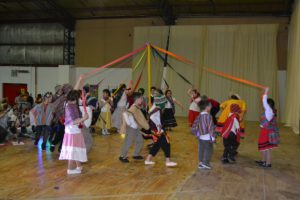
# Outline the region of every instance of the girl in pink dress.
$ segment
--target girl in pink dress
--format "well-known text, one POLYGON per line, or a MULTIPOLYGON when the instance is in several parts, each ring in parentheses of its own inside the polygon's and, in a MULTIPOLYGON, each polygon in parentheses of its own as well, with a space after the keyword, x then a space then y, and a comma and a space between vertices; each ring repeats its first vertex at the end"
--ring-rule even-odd
POLYGON ((87 162, 87 157, 86 148, 83 136, 80 127, 83 122, 88 119, 88 114, 86 114, 82 117, 80 116, 80 112, 78 104, 78 100, 80 95, 77 90, 72 90, 67 96, 67 101, 65 107, 65 133, 64 137, 61 151, 59 159, 62 160, 68 160, 68 167, 67 174, 80 174, 82 170, 81 162, 87 162), (76 163, 76 167, 74 166, 76 163))

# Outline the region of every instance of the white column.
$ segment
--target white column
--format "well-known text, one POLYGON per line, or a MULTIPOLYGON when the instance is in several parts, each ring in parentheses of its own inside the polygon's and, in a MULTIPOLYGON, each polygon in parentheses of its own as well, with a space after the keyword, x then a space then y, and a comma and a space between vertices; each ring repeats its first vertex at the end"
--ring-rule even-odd
POLYGON ((167 68, 169 67, 163 67, 163 73, 161 83, 161 87, 162 91, 165 91, 167 89, 167 85, 165 83, 164 78, 166 81, 167 72, 167 68))

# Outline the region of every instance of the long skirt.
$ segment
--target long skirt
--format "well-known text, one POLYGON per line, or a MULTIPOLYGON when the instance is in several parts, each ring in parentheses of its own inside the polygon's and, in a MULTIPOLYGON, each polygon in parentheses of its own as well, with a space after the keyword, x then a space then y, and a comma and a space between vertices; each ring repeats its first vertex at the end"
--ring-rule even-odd
POLYGON ((117 128, 119 130, 121 128, 122 122, 122 115, 125 110, 126 112, 126 107, 117 107, 113 113, 112 116, 112 121, 113 127, 117 128))
POLYGON ((111 129, 112 125, 112 123, 111 112, 101 112, 96 124, 96 127, 102 129, 111 129))
POLYGON ((84 138, 82 133, 71 134, 69 133, 65 133, 63 141, 63 143, 60 155, 59 160, 72 160, 82 162, 87 162, 87 155, 85 143, 84 138))
POLYGON ((164 111, 162 116, 163 122, 164 127, 176 127, 177 125, 176 118, 175 120, 173 109, 171 108, 166 108, 164 111))
POLYGON ((261 131, 259 137, 258 143, 258 147, 259 151, 262 151, 271 149, 278 146, 279 145, 271 144, 269 142, 269 135, 271 132, 270 130, 263 128, 261 128, 261 131))
POLYGON ((199 114, 201 112, 193 111, 194 110, 189 110, 189 114, 188 117, 189 121, 189 125, 191 128, 195 120, 199 114))

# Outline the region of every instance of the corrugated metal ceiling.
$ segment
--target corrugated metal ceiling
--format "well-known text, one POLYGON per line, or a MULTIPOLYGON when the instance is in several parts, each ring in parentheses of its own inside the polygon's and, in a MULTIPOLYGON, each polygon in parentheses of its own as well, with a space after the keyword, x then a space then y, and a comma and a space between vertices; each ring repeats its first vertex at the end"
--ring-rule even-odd
POLYGON ((113 18, 136 17, 152 17, 159 16, 164 18, 167 23, 172 23, 175 18, 182 17, 217 16, 289 16, 291 12, 291 6, 294 0, 0 0, 0 23, 10 23, 8 22, 35 20, 40 22, 50 20, 56 21, 63 20, 70 21, 78 19, 113 18))

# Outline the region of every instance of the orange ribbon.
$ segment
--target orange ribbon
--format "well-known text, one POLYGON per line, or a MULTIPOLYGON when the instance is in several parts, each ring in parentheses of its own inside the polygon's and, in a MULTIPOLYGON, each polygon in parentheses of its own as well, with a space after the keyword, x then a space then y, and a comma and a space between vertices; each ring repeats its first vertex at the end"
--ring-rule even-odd
POLYGON ((193 62, 191 62, 191 61, 187 59, 177 55, 173 53, 161 48, 151 44, 151 48, 152 47, 157 50, 164 53, 169 55, 177 59, 187 63, 189 64, 193 64, 193 62))
POLYGON ((202 68, 207 71, 218 75, 232 80, 246 84, 252 86, 263 89, 268 88, 265 86, 263 86, 259 84, 243 79, 229 75, 215 70, 208 68, 202 68))
POLYGON ((142 77, 143 71, 143 69, 139 76, 134 88, 133 91, 134 93, 136 91, 138 87, 142 77))

